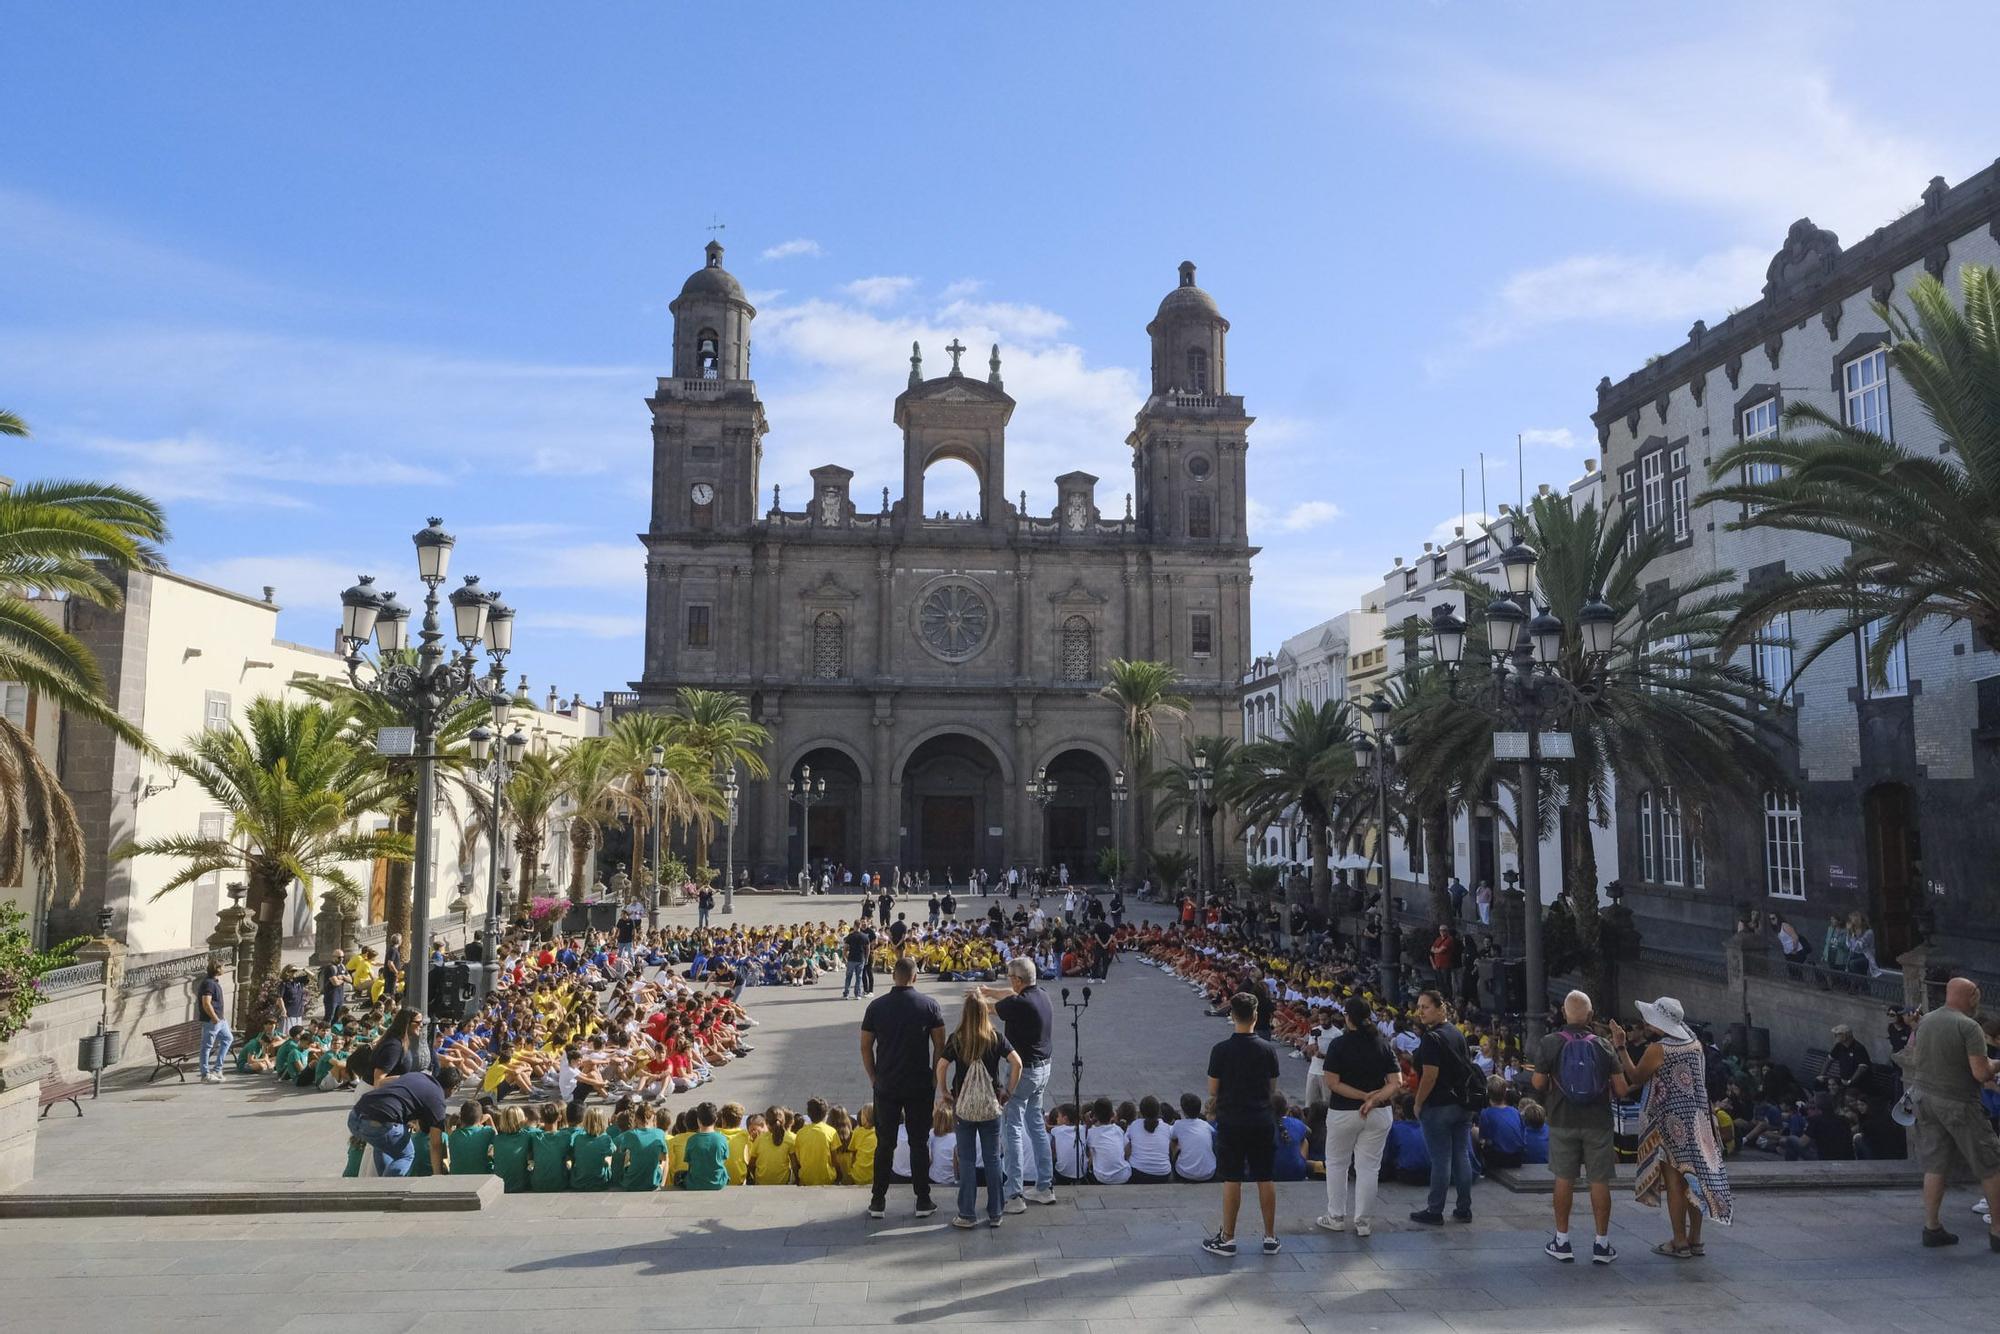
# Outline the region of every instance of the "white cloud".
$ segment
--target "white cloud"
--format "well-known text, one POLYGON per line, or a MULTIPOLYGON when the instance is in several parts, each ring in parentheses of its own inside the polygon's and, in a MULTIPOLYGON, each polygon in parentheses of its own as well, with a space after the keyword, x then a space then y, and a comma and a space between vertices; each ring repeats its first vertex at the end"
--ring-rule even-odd
POLYGON ((1684 262, 1656 255, 1584 254, 1514 273, 1466 327, 1466 341, 1473 349, 1494 347, 1548 326, 1575 323, 1655 324, 1711 316, 1756 299, 1770 255, 1751 247, 1735 247, 1684 262))
MULTIPOLYGON (((262 585, 275 587, 274 601, 288 611, 316 611, 337 617, 340 593, 354 583, 358 574, 369 572, 367 566, 324 555, 278 554, 253 554, 198 561, 175 569, 191 578, 251 597, 261 596, 262 585)), ((336 621, 328 619, 329 632, 336 621)))
POLYGON ((840 289, 849 297, 865 306, 876 307, 887 305, 899 299, 916 285, 916 279, 906 276, 871 276, 848 282, 840 289))
POLYGON ((608 639, 638 638, 644 633, 644 619, 642 614, 599 614, 558 612, 543 614, 537 617, 538 628, 546 630, 568 630, 591 638, 608 639))
POLYGON ((1499 516, 1480 511, 1471 511, 1462 516, 1454 514, 1438 522, 1427 535, 1427 540, 1441 546, 1450 542, 1460 535, 1458 531, 1462 526, 1464 537, 1476 538, 1484 533, 1486 525, 1499 516))
POLYGON ((819 243, 815 240, 807 238, 795 238, 769 247, 762 251, 761 258, 767 261, 776 261, 797 257, 819 257, 824 253, 819 243))
POLYGON ((441 472, 388 456, 316 451, 293 447, 262 447, 190 433, 179 437, 139 440, 87 435, 72 441, 75 447, 110 458, 110 479, 139 490, 162 502, 197 500, 217 506, 248 505, 303 509, 310 502, 304 497, 316 488, 327 486, 438 486, 446 480, 441 472))
POLYGON ((958 279, 947 285, 940 294, 940 299, 947 302, 961 300, 972 296, 984 288, 985 284, 983 280, 973 279, 958 279))
POLYGON ((510 584, 527 587, 584 589, 625 593, 643 590, 645 551, 636 540, 625 542, 599 542, 557 547, 535 543, 521 547, 517 559, 507 562, 511 571, 507 577, 510 584))
POLYGON ((1310 500, 1297 503, 1286 509, 1274 508, 1252 497, 1246 503, 1246 515, 1253 540, 1261 533, 1275 532, 1288 533, 1301 532, 1321 525, 1341 516, 1342 512, 1334 503, 1322 500, 1310 500))
POLYGON ((1054 338, 1069 326, 1063 316, 1034 305, 1003 302, 976 303, 957 299, 939 310, 937 318, 945 324, 967 324, 995 331, 1003 342, 1031 342, 1054 338))
POLYGON ((1542 445, 1564 449, 1574 448, 1579 442, 1573 431, 1567 427, 1555 428, 1531 428, 1521 432, 1522 443, 1527 446, 1535 446, 1542 445))

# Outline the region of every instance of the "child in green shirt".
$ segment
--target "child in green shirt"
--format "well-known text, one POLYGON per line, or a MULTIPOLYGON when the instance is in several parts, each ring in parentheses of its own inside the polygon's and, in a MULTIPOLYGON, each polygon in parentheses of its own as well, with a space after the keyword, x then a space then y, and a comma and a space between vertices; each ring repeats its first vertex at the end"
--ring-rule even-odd
POLYGON ((683 1188, 690 1190, 723 1190, 727 1184, 728 1140, 716 1130, 716 1106, 711 1102, 702 1102, 694 1111, 697 1132, 688 1139, 685 1150, 688 1165, 683 1188))
POLYGON ((531 1189, 536 1192, 549 1192, 567 1189, 570 1183, 570 1161, 575 1141, 581 1137, 582 1108, 574 1103, 570 1107, 570 1115, 576 1124, 565 1125, 562 1105, 549 1101, 540 1108, 541 1125, 532 1150, 531 1189))
POLYGON ((610 1124, 608 1113, 602 1108, 592 1108, 587 1112, 582 1125, 582 1133, 573 1146, 570 1180, 571 1189, 579 1191, 604 1191, 610 1186, 612 1177, 612 1161, 616 1148, 614 1138, 608 1133, 610 1124))
POLYGON ((450 1175, 484 1174, 493 1172, 492 1156, 495 1132, 485 1121, 484 1109, 476 1100, 468 1099, 462 1103, 457 1118, 457 1124, 446 1136, 450 1175))
POLYGON ((529 1128, 526 1116, 521 1108, 511 1106, 500 1109, 497 1114, 497 1130, 492 1149, 493 1171, 503 1180, 505 1193, 523 1193, 528 1190, 531 1152, 540 1132, 529 1128))
POLYGON ((429 1177, 434 1175, 431 1153, 430 1137, 417 1122, 411 1122, 408 1127, 412 1138, 414 1154, 410 1176, 415 1177, 429 1177))
POLYGON ((654 1111, 649 1105, 641 1104, 633 1111, 634 1127, 618 1137, 617 1144, 622 1170, 620 1185, 624 1191, 646 1191, 659 1189, 662 1181, 663 1167, 668 1151, 666 1136, 654 1124, 654 1111))
POLYGON ((275 1073, 280 1080, 295 1081, 305 1063, 304 1049, 301 1042, 302 1031, 301 1027, 294 1027, 290 1034, 274 1051, 275 1073))

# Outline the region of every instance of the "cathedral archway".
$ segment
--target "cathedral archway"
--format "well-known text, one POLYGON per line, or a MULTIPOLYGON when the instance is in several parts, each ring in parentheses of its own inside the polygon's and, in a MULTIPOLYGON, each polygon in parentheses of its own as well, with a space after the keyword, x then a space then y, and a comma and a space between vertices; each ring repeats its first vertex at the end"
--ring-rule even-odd
POLYGON ((1070 748, 1057 753, 1046 765, 1048 780, 1056 785, 1056 793, 1042 813, 1041 863, 1048 868, 1067 865, 1072 881, 1093 882, 1099 879, 1097 863, 1100 850, 1113 847, 1111 785, 1111 769, 1101 756, 1083 748, 1070 748))
POLYGON ((923 473, 923 495, 924 519, 934 519, 942 513, 955 521, 962 513, 975 520, 982 517, 983 480, 978 459, 966 452, 947 446, 933 453, 925 463, 923 473))
POLYGON ((844 750, 824 745, 811 748, 796 756, 788 768, 772 776, 780 797, 788 803, 787 838, 787 874, 795 874, 806 858, 816 870, 823 865, 856 867, 861 864, 865 835, 864 777, 859 763, 844 750), (802 768, 810 768, 814 790, 823 779, 826 793, 807 810, 791 799, 786 785, 798 777, 802 768))
POLYGON ((981 739, 960 731, 944 731, 918 743, 901 766, 901 865, 929 884, 964 884, 974 867, 997 873, 1004 864, 1007 781, 1001 758, 981 739))

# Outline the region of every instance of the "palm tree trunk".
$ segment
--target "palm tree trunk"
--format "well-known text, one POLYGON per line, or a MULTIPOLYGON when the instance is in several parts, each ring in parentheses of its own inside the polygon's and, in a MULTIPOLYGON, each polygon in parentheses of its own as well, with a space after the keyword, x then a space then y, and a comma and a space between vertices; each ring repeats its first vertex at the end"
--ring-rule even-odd
MULTIPOLYGON (((387 867, 384 916, 386 933, 391 936, 400 936, 406 943, 413 939, 410 928, 414 863, 409 861, 390 861, 387 867)), ((392 819, 395 832, 408 837, 414 837, 414 811, 404 808, 398 810, 392 819)))
MULTIPOLYGON (((275 979, 281 963, 282 953, 286 884, 277 874, 265 871, 252 871, 249 880, 248 902, 254 915, 255 933, 249 994, 255 995, 267 980, 275 979)), ((239 1016, 238 1022, 247 1024, 247 1018, 239 1016)))
POLYGON ((1312 874, 1310 892, 1314 903, 1324 909, 1329 908, 1331 895, 1329 860, 1329 830, 1325 821, 1311 820, 1308 824, 1312 863, 1312 874))
POLYGON ((1568 841, 1569 876, 1564 887, 1576 926, 1579 947, 1582 953, 1586 990, 1594 997, 1606 997, 1608 973, 1601 937, 1595 852, 1591 831, 1588 793, 1571 791, 1565 798, 1564 836, 1568 841))
POLYGON ((532 904, 539 865, 539 854, 542 840, 539 836, 525 835, 516 835, 515 848, 518 857, 517 872, 519 879, 518 906, 521 915, 526 916, 532 904))
POLYGON ((590 821, 581 817, 571 820, 571 859, 569 895, 573 902, 582 902, 585 894, 588 864, 593 845, 594 827, 590 821))
POLYGON ((1423 835, 1427 849, 1426 870, 1433 926, 1451 921, 1450 897, 1448 889, 1449 875, 1445 856, 1451 835, 1447 805, 1439 803, 1426 810, 1423 816, 1423 835))

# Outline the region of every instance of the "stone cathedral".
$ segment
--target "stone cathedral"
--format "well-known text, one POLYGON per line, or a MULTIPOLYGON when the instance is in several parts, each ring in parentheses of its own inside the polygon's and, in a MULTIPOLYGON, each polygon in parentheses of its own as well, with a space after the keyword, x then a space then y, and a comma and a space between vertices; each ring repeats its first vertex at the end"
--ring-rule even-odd
MULTIPOLYGON (((753 308, 714 242, 673 303, 673 366, 650 399, 654 448, 652 509, 646 533, 647 609, 644 679, 633 683, 640 708, 664 707, 683 684, 741 692, 773 736, 770 780, 744 783, 735 862, 760 878, 792 875, 806 856, 872 870, 911 869, 963 883, 970 869, 1042 864, 1094 868, 1100 848, 1134 849, 1136 803, 1111 801, 1112 774, 1122 765, 1120 712, 1097 695, 1110 659, 1149 658, 1173 663, 1195 708, 1186 726, 1197 734, 1237 734, 1236 688, 1249 656, 1251 556, 1244 503, 1248 416, 1227 385, 1226 320, 1187 262, 1150 323, 1151 387, 1130 434, 1132 489, 1099 494, 1099 479, 1079 470, 1057 478, 1053 512, 1033 515, 1007 498, 1006 430, 1016 402, 1004 389, 997 346, 981 376, 954 338, 946 373, 926 377, 920 348, 888 413, 903 442, 902 497, 853 495, 850 470, 828 462, 803 479, 765 479, 759 470, 767 418, 750 373, 753 308), (925 507, 925 470, 945 458, 966 463, 978 477, 979 511, 947 516, 925 507), (825 797, 805 812, 784 791, 803 765, 826 784, 825 797), (1044 809, 1024 787, 1043 767, 1058 791, 1044 809)), ((1163 753, 1178 754, 1179 736, 1167 734, 1163 753)))

